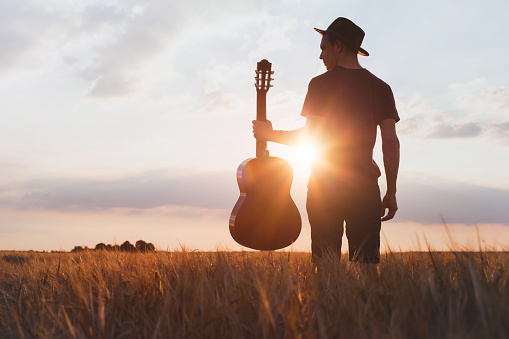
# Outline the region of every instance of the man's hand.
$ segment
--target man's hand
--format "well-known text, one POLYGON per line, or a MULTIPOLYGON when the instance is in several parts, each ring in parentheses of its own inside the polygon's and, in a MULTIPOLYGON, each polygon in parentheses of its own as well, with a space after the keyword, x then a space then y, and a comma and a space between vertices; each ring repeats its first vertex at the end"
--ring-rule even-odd
POLYGON ((255 120, 253 122, 252 120, 253 126, 253 134, 256 139, 262 141, 270 141, 273 133, 273 129, 272 124, 269 120, 265 121, 261 121, 255 120))
POLYGON ((387 193, 384 197, 382 201, 382 221, 386 221, 392 219, 395 215, 398 208, 397 204, 396 195, 387 193), (389 209, 388 210, 387 214, 385 214, 386 209, 389 209))

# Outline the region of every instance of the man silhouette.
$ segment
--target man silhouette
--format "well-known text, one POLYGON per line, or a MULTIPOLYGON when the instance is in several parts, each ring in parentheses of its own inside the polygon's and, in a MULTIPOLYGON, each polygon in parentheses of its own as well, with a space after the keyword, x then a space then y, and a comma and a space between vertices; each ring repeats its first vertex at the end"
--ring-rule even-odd
POLYGON ((341 244, 345 223, 349 249, 349 260, 371 265, 363 266, 375 269, 380 260, 380 237, 381 221, 392 219, 397 211, 396 185, 399 163, 399 142, 394 124, 399 120, 391 87, 361 66, 357 55, 369 56, 368 52, 361 47, 365 32, 350 20, 339 17, 326 30, 316 29, 322 36, 320 45, 321 57, 328 71, 311 80, 301 113, 307 119, 304 128, 288 131, 273 130, 271 122, 253 121, 253 132, 256 139, 297 146, 304 137, 314 144, 318 151, 318 159, 314 162, 308 185, 307 208, 311 231, 313 261, 317 263, 327 252, 341 256, 341 244), (381 201, 378 180, 381 173, 372 156, 378 125, 381 133, 383 158, 387 184, 386 194, 381 201))

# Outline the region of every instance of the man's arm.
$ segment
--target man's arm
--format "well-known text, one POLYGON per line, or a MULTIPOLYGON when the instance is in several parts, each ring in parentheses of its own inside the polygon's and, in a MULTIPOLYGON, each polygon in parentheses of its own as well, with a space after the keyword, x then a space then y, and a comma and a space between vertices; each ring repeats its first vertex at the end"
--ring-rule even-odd
POLYGON ((291 146, 295 146, 299 144, 303 138, 304 134, 305 127, 300 128, 295 130, 286 131, 280 130, 274 130, 270 121, 263 121, 253 120, 253 133, 254 137, 258 140, 274 142, 291 146))
POLYGON ((395 119, 385 119, 380 124, 383 158, 387 184, 387 192, 383 199, 382 222, 393 218, 398 208, 396 198, 396 184, 399 166, 400 156, 400 144, 396 132, 395 123, 395 119), (387 214, 384 213, 387 208, 388 210, 387 214))
POLYGON ((319 129, 320 118, 307 117, 305 126, 301 128, 287 131, 281 130, 273 130, 272 125, 270 121, 261 121, 253 120, 253 131, 254 137, 258 140, 270 141, 291 146, 297 146, 301 144, 305 141, 308 142, 313 142, 314 136, 319 129))

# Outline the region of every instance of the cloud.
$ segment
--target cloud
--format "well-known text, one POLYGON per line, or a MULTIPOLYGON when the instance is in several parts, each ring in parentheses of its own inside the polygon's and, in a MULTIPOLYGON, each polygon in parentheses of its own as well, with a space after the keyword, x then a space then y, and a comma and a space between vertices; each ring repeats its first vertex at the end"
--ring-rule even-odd
POLYGON ((502 141, 502 143, 509 145, 509 122, 501 122, 503 123, 498 123, 488 126, 487 131, 489 135, 498 140, 502 141))
POLYGON ((404 100, 397 98, 396 103, 402 119, 398 124, 398 132, 402 135, 418 138, 450 139, 455 138, 470 138, 479 136, 485 132, 495 138, 502 138, 505 142, 504 129, 504 123, 507 118, 507 110, 509 106, 509 87, 505 86, 496 87, 489 83, 486 78, 477 78, 466 82, 451 84, 443 94, 430 97, 424 97, 416 95, 404 100))
MULTIPOLYGON (((123 13, 123 17, 119 20, 117 16, 118 11, 110 8, 106 11, 102 11, 102 20, 90 21, 82 26, 86 29, 90 29, 108 24, 116 25, 116 30, 112 32, 113 36, 111 40, 104 43, 95 50, 95 56, 85 69, 82 74, 85 79, 92 80, 92 85, 89 90, 89 95, 99 97, 125 96, 135 92, 139 84, 139 69, 143 63, 164 50, 165 44, 169 39, 177 35, 179 28, 178 9, 162 8, 153 5, 145 7, 143 11, 138 9, 133 12, 123 13), (169 16, 162 13, 171 13, 169 16)), ((84 15, 87 19, 89 16, 85 11, 84 15)), ((97 9, 88 11, 98 12, 97 9)))
MULTIPOLYGON (((173 55, 182 51, 173 45, 180 37, 186 41, 198 40, 210 29, 219 26, 227 26, 230 21, 242 21, 242 17, 252 17, 263 11, 264 6, 254 1, 242 2, 227 0, 211 3, 194 0, 182 2, 140 2, 124 1, 111 4, 95 3, 80 3, 66 4, 51 2, 40 3, 28 1, 20 2, 0 2, 0 72, 27 67, 29 59, 34 66, 48 66, 47 61, 59 56, 64 65, 81 61, 78 66, 81 77, 90 83, 88 94, 94 97, 116 97, 129 95, 141 89, 147 77, 146 67, 156 56, 166 54, 169 64, 173 55)), ((186 47, 185 43, 179 47, 186 47)))
POLYGON ((442 183, 438 184, 428 183, 403 182, 399 185, 398 196, 399 209, 395 221, 409 221, 426 224, 442 223, 442 216, 447 223, 457 223, 470 225, 494 223, 509 225, 509 190, 486 187, 462 183, 442 183))
POLYGON ((458 138, 467 138, 476 137, 481 134, 482 128, 478 124, 474 123, 467 123, 458 125, 440 124, 433 127, 431 131, 428 135, 429 138, 445 139, 458 138))
POLYGON ((125 27, 126 22, 134 17, 139 6, 131 5, 126 1, 116 6, 111 5, 75 3, 71 4, 59 3, 53 1, 41 2, 27 0, 25 1, 8 1, 0 2, 0 51, 0 71, 7 71, 19 68, 46 66, 55 54, 61 54, 62 61, 76 60, 80 57, 87 58, 88 48, 94 49, 109 39, 110 40, 122 32, 125 27), (71 56, 65 53, 76 53, 71 56))
POLYGON ((498 121, 507 117, 507 110, 509 107, 509 87, 505 86, 496 86, 490 83, 484 78, 479 78, 463 83, 453 84, 449 86, 449 95, 452 108, 461 113, 464 117, 468 116, 469 119, 483 121, 498 121))
POLYGON ((136 92, 138 85, 138 81, 129 76, 120 74, 111 73, 109 74, 102 75, 93 82, 89 91, 89 96, 100 97, 116 97, 128 95, 132 93, 136 92))
POLYGON ((67 26, 68 20, 57 12, 50 9, 34 6, 25 2, 11 1, 1 1, 0 6, 0 74, 14 69, 23 65, 32 64, 26 60, 34 50, 46 43, 49 37, 56 42, 61 40, 65 34, 63 28, 67 26))
POLYGON ((176 52, 171 49, 173 43, 179 38, 186 40, 199 39, 199 32, 206 32, 208 26, 212 27, 216 24, 227 22, 232 14, 242 15, 252 15, 257 11, 254 3, 236 2, 228 0, 212 3, 205 3, 197 1, 175 2, 152 2, 147 4, 141 10, 137 7, 136 15, 131 15, 123 20, 123 28, 113 42, 106 44, 99 49, 96 57, 87 67, 83 74, 87 78, 94 81, 89 91, 89 96, 122 96, 130 94, 138 89, 143 79, 140 78, 142 66, 157 55, 169 50, 171 55, 176 52))
POLYGON ((181 175, 167 176, 153 173, 113 180, 88 180, 72 179, 44 180, 32 181, 15 187, 12 185, 0 188, 0 205, 18 209, 78 210, 103 210, 117 208, 140 209, 148 209, 174 205, 216 209, 232 208, 239 195, 234 173, 226 172, 210 172, 181 175))
MULTIPOLYGON (((73 179, 37 180, 24 183, 0 186, 0 207, 22 210, 38 209, 57 211, 103 211, 115 209, 128 209, 141 212, 164 208, 181 208, 223 210, 231 210, 239 196, 239 192, 235 178, 235 174, 229 171, 177 173, 168 169, 168 176, 162 172, 151 172, 124 178, 111 180, 73 179)), ((472 225, 477 224, 502 224, 509 225, 509 190, 455 182, 420 182, 403 178, 398 187, 398 198, 399 208, 395 221, 428 224, 442 223, 442 216, 447 223, 452 223, 472 225)), ((298 203, 305 201, 305 192, 300 192, 292 198, 298 203)))
POLYGON ((493 124, 490 128, 504 137, 507 138, 509 137, 509 122, 506 122, 498 124, 493 124))
POLYGON ((139 7, 134 6, 126 10, 112 5, 96 4, 91 4, 81 10, 78 15, 78 20, 73 33, 77 35, 86 35, 99 32, 103 30, 108 26, 117 26, 123 24, 128 17, 132 17, 142 13, 139 9, 139 7))
POLYGON ((256 47, 250 53, 250 57, 258 57, 261 55, 272 54, 276 51, 283 50, 288 50, 292 45, 292 39, 287 35, 290 33, 297 27, 297 19, 289 19, 283 16, 267 17, 264 23, 263 32, 256 43, 256 47))
POLYGON ((406 119, 401 120, 398 124, 397 128, 398 130, 398 134, 405 135, 415 135, 420 130, 421 126, 421 122, 419 118, 414 116, 415 117, 410 117, 406 119))
POLYGON ((485 97, 488 102, 490 102, 496 107, 500 109, 504 109, 505 110, 509 108, 509 87, 505 86, 490 90, 486 93, 485 92, 485 97))

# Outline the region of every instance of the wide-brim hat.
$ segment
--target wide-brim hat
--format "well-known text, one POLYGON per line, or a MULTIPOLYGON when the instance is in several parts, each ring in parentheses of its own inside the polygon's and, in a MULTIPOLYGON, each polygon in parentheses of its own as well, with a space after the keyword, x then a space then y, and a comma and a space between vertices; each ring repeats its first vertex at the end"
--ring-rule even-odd
POLYGON ((364 49, 361 46, 363 40, 365 35, 364 31, 358 26, 347 18, 339 17, 331 23, 331 25, 325 30, 313 28, 322 35, 326 34, 331 35, 351 45, 358 50, 358 54, 365 56, 369 56, 369 53, 364 49))

